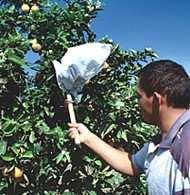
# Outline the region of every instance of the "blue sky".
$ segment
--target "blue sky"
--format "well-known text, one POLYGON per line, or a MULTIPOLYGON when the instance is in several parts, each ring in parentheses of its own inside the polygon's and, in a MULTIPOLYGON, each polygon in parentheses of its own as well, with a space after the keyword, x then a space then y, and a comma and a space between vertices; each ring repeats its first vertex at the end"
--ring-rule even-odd
MULTIPOLYGON (((103 9, 94 20, 91 25, 93 30, 97 36, 97 39, 107 36, 126 50, 132 49, 139 50, 146 48, 152 48, 159 55, 160 59, 170 59, 182 64, 190 75, 190 0, 185 0, 181 1, 177 0, 101 0, 103 3, 103 9)), ((38 58, 39 55, 29 52, 27 56, 32 61, 38 58)))
POLYGON ((143 49, 147 47, 152 49, 157 52, 161 59, 170 59, 175 61, 183 65, 190 75, 190 1, 186 0, 181 1, 177 0, 108 0, 104 0, 103 7, 105 9, 99 12, 98 16, 91 25, 98 38, 100 38, 106 35, 114 41, 114 42, 119 43, 122 48, 127 50, 132 49, 138 50, 143 49))

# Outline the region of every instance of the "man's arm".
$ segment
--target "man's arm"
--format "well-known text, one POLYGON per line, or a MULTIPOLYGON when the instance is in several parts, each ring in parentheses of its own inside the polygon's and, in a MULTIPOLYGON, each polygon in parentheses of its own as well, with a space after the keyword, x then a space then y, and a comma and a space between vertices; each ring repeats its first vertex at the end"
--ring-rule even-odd
POLYGON ((134 167, 131 159, 131 155, 126 152, 116 149, 108 144, 102 140, 97 136, 88 130, 88 128, 82 124, 69 124, 70 129, 69 132, 70 137, 74 139, 79 138, 80 142, 86 145, 102 158, 104 160, 112 167, 118 171, 131 176, 137 176, 138 172, 136 168, 134 167))

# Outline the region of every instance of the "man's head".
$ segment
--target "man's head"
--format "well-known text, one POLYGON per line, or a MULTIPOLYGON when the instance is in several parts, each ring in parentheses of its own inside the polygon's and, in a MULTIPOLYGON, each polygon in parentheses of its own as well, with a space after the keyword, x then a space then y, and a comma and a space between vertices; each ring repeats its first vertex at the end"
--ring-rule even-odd
MULTIPOLYGON (((155 61, 150 63, 144 67, 141 71, 139 75, 138 94, 143 95, 149 102, 149 99, 152 104, 155 96, 156 98, 159 96, 165 97, 166 103, 168 107, 179 108, 188 108, 190 104, 190 79, 188 75, 182 66, 170 60, 161 60, 159 61, 155 61)), ((143 104, 139 106, 142 107, 144 102, 139 102, 143 104)), ((146 106, 145 104, 145 108, 146 110, 146 106)), ((146 102, 146 99, 142 99, 145 100, 146 102)), ((149 108, 152 109, 154 108, 149 108)))

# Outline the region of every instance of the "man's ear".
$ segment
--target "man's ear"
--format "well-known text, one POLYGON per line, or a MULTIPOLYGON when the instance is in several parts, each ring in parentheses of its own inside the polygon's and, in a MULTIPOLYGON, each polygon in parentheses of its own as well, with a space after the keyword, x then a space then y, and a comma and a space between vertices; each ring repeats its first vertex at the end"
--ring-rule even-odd
POLYGON ((163 103, 162 99, 162 95, 157 92, 154 92, 153 95, 153 100, 156 104, 160 104, 159 105, 163 103))
POLYGON ((152 108, 153 114, 157 117, 159 113, 160 107, 162 100, 162 98, 160 94, 156 92, 154 92, 152 98, 153 96, 152 108))

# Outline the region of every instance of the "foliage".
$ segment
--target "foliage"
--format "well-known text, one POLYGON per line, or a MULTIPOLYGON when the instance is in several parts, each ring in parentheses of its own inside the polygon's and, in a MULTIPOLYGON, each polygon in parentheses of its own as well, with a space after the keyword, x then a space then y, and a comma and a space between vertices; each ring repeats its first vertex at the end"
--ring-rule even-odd
MULTIPOLYGON (((113 170, 86 147, 79 148, 68 138, 67 131, 68 114, 64 104, 64 97, 57 85, 54 71, 51 61, 55 59, 60 59, 69 47, 88 42, 97 41, 94 33, 90 27, 91 22, 97 15, 98 11, 102 9, 99 1, 81 0, 66 1, 62 6, 45 0, 34 1, 28 0, 24 2, 30 6, 30 11, 23 11, 21 7, 24 1, 18 0, 1 0, 0 17, 0 99, 0 166, 1 170, 0 177, 0 194, 82 194, 86 195, 105 194, 120 194, 125 193, 130 194, 143 193, 142 182, 127 177, 113 170), (33 51, 38 53, 41 58, 32 64, 26 57, 27 51, 33 51), (32 42, 35 38, 42 48, 35 50, 32 42), (18 179, 15 175, 16 167, 22 172, 18 179), (33 12, 31 8, 35 3, 40 9, 33 12), (35 74, 31 75, 30 70, 35 70, 35 74)), ((124 51, 119 46, 108 39, 102 38, 99 42, 111 43, 114 49, 108 60, 109 67, 105 68, 100 74, 92 79, 89 84, 84 87, 82 95, 81 103, 75 106, 78 121, 83 122, 94 132, 111 145, 130 152, 135 152, 143 143, 149 139, 154 130, 142 123, 137 107, 135 89, 138 72, 144 63, 154 59, 156 55, 150 48, 142 51, 124 51)))

